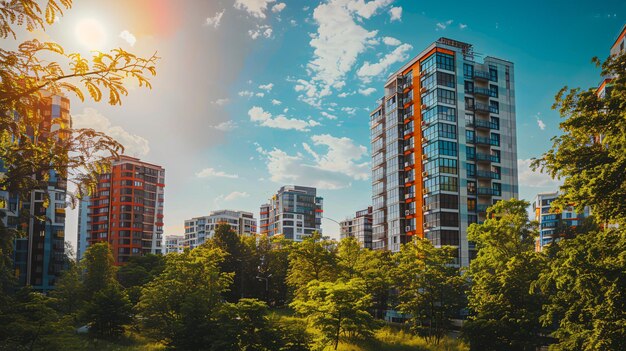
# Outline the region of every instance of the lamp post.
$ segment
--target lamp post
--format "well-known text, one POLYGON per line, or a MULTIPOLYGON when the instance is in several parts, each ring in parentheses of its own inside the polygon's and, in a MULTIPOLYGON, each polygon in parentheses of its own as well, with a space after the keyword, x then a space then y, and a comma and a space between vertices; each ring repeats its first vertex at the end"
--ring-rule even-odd
POLYGON ((341 235, 343 234, 343 229, 341 223, 331 218, 327 217, 322 217, 322 219, 326 219, 331 221, 339 225, 340 233, 340 238, 338 239, 341 239, 341 235))

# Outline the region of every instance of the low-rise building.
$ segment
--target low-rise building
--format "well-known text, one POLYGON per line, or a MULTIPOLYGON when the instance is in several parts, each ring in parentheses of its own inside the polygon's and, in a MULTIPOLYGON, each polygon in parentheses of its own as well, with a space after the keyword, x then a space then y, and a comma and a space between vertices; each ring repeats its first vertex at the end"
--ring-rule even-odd
POLYGON ((542 248, 550 243, 560 241, 564 234, 562 230, 569 227, 576 227, 582 220, 590 215, 588 207, 581 213, 577 213, 574 208, 570 207, 557 212, 551 208, 551 203, 559 197, 559 192, 543 192, 536 195, 532 205, 535 215, 535 219, 539 224, 539 236, 536 242, 536 250, 541 252, 542 248))
POLYGON ((291 185, 287 185, 280 188, 278 192, 272 196, 269 203, 264 204, 260 206, 260 233, 268 236, 279 235, 284 235, 285 238, 296 241, 301 241, 304 237, 309 236, 316 231, 321 233, 321 222, 323 211, 323 198, 318 196, 316 188, 310 187, 291 185))
POLYGON ((204 243, 213 237, 217 225, 225 223, 230 225, 234 232, 241 235, 255 235, 257 232, 257 221, 252 212, 229 210, 220 210, 210 212, 208 216, 196 217, 185 221, 185 232, 183 242, 183 247, 192 249, 204 243))
POLYGON ((165 254, 172 253, 181 253, 184 251, 184 247, 183 243, 184 241, 184 235, 166 235, 164 240, 165 242, 164 246, 165 248, 164 252, 165 254))

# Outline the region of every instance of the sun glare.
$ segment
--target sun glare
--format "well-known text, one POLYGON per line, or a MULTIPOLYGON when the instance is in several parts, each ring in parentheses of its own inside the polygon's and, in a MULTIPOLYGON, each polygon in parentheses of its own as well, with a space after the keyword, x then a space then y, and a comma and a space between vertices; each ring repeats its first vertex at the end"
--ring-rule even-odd
POLYGON ((86 18, 79 21, 76 26, 75 30, 75 34, 77 39, 80 44, 84 46, 90 50, 99 50, 103 49, 106 39, 106 33, 104 28, 100 22, 92 18, 86 18))

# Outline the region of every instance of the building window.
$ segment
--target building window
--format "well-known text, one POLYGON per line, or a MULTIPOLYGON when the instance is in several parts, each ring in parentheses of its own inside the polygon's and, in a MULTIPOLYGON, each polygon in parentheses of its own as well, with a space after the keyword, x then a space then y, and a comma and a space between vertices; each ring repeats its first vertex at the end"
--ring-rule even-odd
POLYGON ((473 65, 465 63, 463 68, 464 70, 464 77, 468 79, 473 79, 474 73, 474 69, 473 65))
POLYGON ((436 55, 437 64, 437 68, 444 69, 450 71, 455 71, 454 60, 454 56, 448 54, 438 53, 436 55))
POLYGON ((467 94, 473 94, 474 90, 474 83, 471 81, 465 81, 465 87, 464 92, 467 94))
POLYGON ((476 175, 476 166, 477 165, 468 163, 466 164, 467 170, 467 176, 470 177, 475 177, 476 175))
POLYGON ((491 113, 495 113, 498 114, 499 112, 499 102, 495 101, 490 101, 489 104, 489 109, 491 113))
POLYGON ((490 80, 496 82, 498 81, 498 76, 497 67, 492 65, 489 65, 489 70, 490 80))
POLYGON ((496 98, 498 98, 499 95, 498 90, 498 86, 493 84, 490 84, 489 89, 489 96, 496 98))
POLYGON ((424 112, 422 116, 424 122, 431 123, 437 120, 456 122, 456 110, 453 108, 445 106, 436 106, 424 112))

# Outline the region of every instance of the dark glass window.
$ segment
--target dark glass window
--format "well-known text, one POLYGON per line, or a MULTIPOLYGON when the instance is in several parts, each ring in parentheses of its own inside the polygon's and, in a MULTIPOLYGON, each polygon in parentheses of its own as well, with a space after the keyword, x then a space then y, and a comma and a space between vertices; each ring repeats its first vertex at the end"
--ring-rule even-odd
POLYGON ((466 146, 466 149, 467 159, 474 159, 475 157, 476 151, 475 147, 466 146))
POLYGON ((473 94, 474 90, 474 83, 470 81, 465 81, 465 88, 464 90, 466 94, 473 94))
POLYGON ((498 92, 498 86, 493 84, 490 84, 489 89, 489 95, 492 97, 498 98, 499 93, 498 92))
POLYGON ((456 103, 455 92, 450 90, 444 89, 437 89, 437 98, 438 102, 454 105, 456 103))
POLYGON ((456 122, 456 110, 453 108, 445 106, 436 106, 424 112, 422 116, 424 122, 431 123, 437 120, 441 120, 445 121, 456 122))
POLYGON ((495 101, 490 101, 489 104, 489 109, 491 113, 499 113, 499 102, 495 101))
POLYGON ((423 136, 429 141, 431 141, 440 138, 456 139, 456 126, 451 124, 443 123, 437 123, 427 128, 423 133, 423 136))
POLYGON ((455 71, 454 62, 454 56, 448 54, 438 53, 436 54, 437 64, 437 68, 443 69, 451 71, 455 71))
POLYGON ((498 81, 498 76, 497 67, 492 65, 489 65, 489 70, 490 80, 496 82, 498 81))
POLYGON ((474 75, 474 69, 473 65, 465 63, 464 64, 464 77, 470 79, 472 79, 474 75))
POLYGON ((466 164, 467 168, 467 176, 470 177, 475 177, 476 175, 476 166, 477 165, 468 163, 466 164))

